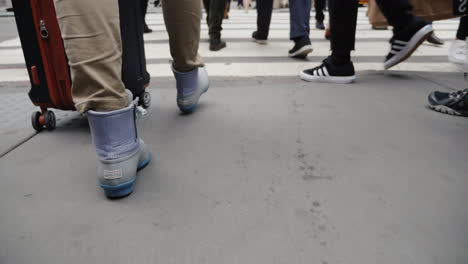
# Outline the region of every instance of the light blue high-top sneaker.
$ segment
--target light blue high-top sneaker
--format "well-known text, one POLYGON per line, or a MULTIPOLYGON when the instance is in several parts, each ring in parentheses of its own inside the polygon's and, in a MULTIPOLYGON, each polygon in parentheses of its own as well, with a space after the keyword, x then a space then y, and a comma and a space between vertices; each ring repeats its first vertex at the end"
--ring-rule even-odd
POLYGON ((135 186, 136 176, 137 170, 143 169, 150 161, 151 155, 143 141, 138 136, 135 117, 136 115, 136 100, 127 107, 119 110, 107 112, 98 112, 90 110, 87 113, 93 142, 100 161, 100 165, 98 169, 98 178, 101 186, 104 190, 107 197, 112 198, 119 198, 129 195, 133 190, 135 186))
POLYGON ((194 111, 198 104, 199 99, 202 94, 206 92, 209 88, 209 82, 208 75, 204 67, 200 67, 188 72, 179 72, 172 68, 176 81, 177 93, 177 104, 181 112, 186 113, 190 113, 194 111))

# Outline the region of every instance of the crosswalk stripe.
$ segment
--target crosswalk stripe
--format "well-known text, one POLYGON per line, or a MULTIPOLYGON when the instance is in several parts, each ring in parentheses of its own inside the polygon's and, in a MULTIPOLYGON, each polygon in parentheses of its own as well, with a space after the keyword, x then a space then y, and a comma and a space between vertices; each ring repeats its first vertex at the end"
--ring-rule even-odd
MULTIPOLYGON (((224 21, 222 35, 227 41, 227 48, 217 52, 209 51, 207 42, 208 32, 205 21, 206 13, 202 20, 200 52, 205 59, 209 73, 213 76, 245 77, 258 76, 296 76, 301 70, 317 66, 321 60, 330 54, 330 43, 324 39, 323 32, 312 27, 310 36, 314 50, 306 61, 299 61, 287 58, 287 51, 291 48, 293 43, 289 40, 289 14, 287 10, 275 11, 273 14, 268 45, 259 45, 253 42, 250 37, 252 32, 256 29, 256 11, 251 9, 249 13, 235 9, 230 11, 230 19, 224 21)), ((392 35, 392 30, 372 30, 366 15, 366 9, 361 8, 358 15, 356 51, 351 54, 357 71, 382 69, 382 61, 390 47, 388 41, 392 35)), ((172 76, 169 64, 171 60, 168 43, 168 37, 161 12, 147 14, 147 23, 156 31, 145 36, 145 44, 148 66, 148 70, 152 77, 168 77, 172 76)), ((414 53, 410 60, 395 67, 396 70, 439 72, 457 72, 462 70, 447 62, 447 56, 450 42, 440 47, 424 44, 414 53)), ((24 60, 18 37, 0 43, 0 82, 21 82, 29 80, 27 73, 24 67, 24 60)), ((454 38, 458 23, 458 19, 453 19, 433 23, 438 36, 443 39, 450 40, 454 38)), ((311 26, 313 26, 313 11, 311 17, 311 26)))
MULTIPOLYGON (((199 51, 204 58, 254 57, 260 60, 264 57, 287 57, 287 51, 292 47, 292 43, 286 40, 283 42, 278 42, 260 47, 259 45, 250 40, 246 42, 238 42, 228 43, 226 49, 220 52, 213 52, 209 51, 209 44, 203 41, 200 45, 199 51)), ((389 48, 389 44, 381 42, 356 43, 356 50, 352 54, 357 57, 381 57, 385 55, 386 49, 381 48, 382 44, 389 48)), ((155 59, 164 59, 169 60, 171 57, 168 43, 161 44, 146 44, 146 57, 148 60, 155 59)), ((11 49, 0 49, 0 65, 19 64, 24 63, 23 53, 21 48, 13 48, 11 49)), ((430 45, 422 45, 413 57, 426 56, 447 56, 448 52, 448 45, 436 49, 430 45)), ((316 56, 328 56, 330 52, 329 43, 323 42, 318 43, 313 43, 314 51, 309 55, 316 56)))

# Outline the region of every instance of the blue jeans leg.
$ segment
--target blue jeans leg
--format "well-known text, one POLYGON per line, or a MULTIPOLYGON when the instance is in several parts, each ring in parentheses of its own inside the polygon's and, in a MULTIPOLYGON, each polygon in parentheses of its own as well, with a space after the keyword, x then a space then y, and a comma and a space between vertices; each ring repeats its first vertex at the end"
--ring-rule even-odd
POLYGON ((292 40, 296 38, 307 36, 308 38, 310 31, 310 20, 311 4, 311 0, 289 0, 290 20, 290 39, 292 40))

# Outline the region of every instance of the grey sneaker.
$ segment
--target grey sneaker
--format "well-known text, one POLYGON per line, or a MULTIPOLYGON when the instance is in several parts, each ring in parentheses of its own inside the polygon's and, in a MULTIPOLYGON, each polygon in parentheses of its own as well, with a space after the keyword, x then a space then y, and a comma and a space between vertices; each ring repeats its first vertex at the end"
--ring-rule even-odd
POLYGON ((444 92, 436 91, 430 94, 428 98, 429 103, 429 107, 436 111, 447 114, 451 115, 464 116, 468 116, 468 89, 464 89, 466 90, 462 90, 454 92, 444 92))

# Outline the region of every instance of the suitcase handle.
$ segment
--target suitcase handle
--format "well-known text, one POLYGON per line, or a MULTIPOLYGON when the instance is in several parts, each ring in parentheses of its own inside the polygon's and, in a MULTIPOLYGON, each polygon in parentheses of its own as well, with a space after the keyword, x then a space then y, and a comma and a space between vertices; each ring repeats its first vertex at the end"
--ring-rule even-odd
POLYGON ((31 69, 31 74, 32 80, 34 85, 40 85, 39 74, 38 76, 37 67, 35 66, 33 66, 29 69, 31 69))

